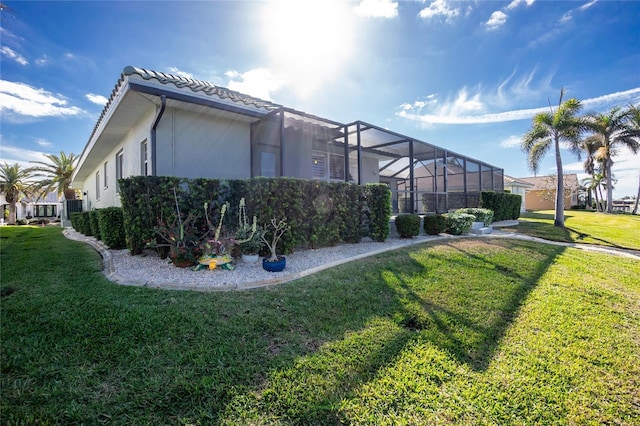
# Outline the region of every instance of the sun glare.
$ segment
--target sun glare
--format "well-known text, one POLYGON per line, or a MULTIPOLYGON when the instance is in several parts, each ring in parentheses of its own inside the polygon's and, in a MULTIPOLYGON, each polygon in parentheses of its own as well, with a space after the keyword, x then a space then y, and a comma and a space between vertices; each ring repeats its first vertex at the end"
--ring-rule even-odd
POLYGON ((309 95, 323 84, 329 82, 338 75, 340 70, 348 66, 348 60, 352 54, 353 36, 351 8, 353 4, 346 1, 297 1, 276 0, 265 3, 264 27, 263 32, 272 63, 271 67, 292 85, 301 96, 309 95))

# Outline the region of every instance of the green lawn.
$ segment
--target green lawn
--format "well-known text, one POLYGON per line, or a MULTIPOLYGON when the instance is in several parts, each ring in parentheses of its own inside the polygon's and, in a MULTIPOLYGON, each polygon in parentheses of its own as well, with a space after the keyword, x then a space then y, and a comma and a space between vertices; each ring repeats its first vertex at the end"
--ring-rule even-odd
POLYGON ((523 213, 519 220, 520 224, 514 227, 500 229, 512 232, 516 232, 555 241, 571 242, 600 245, 637 250, 640 250, 640 215, 607 214, 590 211, 571 210, 565 212, 565 229, 553 226, 554 216, 554 211, 539 211, 523 213))
POLYGON ((524 241, 468 238, 424 244, 357 261, 282 286, 242 292, 206 293, 170 291, 118 286, 105 280, 100 272, 100 258, 87 245, 65 240, 57 228, 0 227, 1 319, 1 424, 327 424, 640 424, 640 261, 524 241))

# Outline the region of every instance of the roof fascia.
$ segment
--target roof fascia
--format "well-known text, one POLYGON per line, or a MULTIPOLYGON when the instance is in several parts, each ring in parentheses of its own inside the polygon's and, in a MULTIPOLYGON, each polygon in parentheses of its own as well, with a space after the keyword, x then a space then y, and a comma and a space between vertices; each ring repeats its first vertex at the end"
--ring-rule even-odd
POLYGON ((129 80, 129 86, 131 90, 141 93, 143 93, 160 97, 164 94, 169 99, 198 105, 212 108, 247 116, 258 118, 261 118, 266 114, 263 112, 246 109, 240 107, 217 101, 189 95, 188 93, 180 93, 175 91, 163 89, 159 87, 147 85, 135 80, 129 80))
POLYGON ((129 90, 129 84, 125 81, 121 79, 117 84, 108 103, 103 110, 96 126, 93 131, 89 141, 85 145, 77 163, 76 167, 72 176, 72 187, 76 184, 75 180, 81 168, 95 144, 100 135, 101 135, 114 112, 118 107, 121 101, 129 90))

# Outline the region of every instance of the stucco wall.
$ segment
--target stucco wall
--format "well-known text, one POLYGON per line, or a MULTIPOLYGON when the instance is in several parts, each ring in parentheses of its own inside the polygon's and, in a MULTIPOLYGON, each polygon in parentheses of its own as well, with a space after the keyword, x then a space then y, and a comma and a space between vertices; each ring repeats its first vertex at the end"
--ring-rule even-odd
POLYGON ((157 134, 157 154, 156 161, 157 167, 156 174, 194 178, 199 177, 241 179, 250 177, 251 170, 250 141, 250 124, 172 108, 167 108, 159 124, 157 134))
MULTIPOLYGON (((136 176, 141 175, 141 151, 140 146, 143 141, 147 140, 150 148, 149 138, 151 125, 155 114, 155 109, 151 106, 149 111, 126 135, 119 144, 105 156, 100 165, 92 171, 84 182, 82 188, 84 202, 82 207, 87 210, 121 205, 119 194, 116 191, 116 154, 122 150, 123 152, 123 177, 136 176), (100 195, 98 199, 96 196, 96 172, 100 171, 100 195), (104 162, 107 161, 107 184, 106 189, 103 183, 104 177, 104 162)), ((149 163, 151 154, 149 150, 149 163)))
MULTIPOLYGON (((546 200, 542 198, 543 190, 528 190, 526 196, 526 210, 555 210, 555 200, 546 200)), ((565 210, 569 210, 574 203, 572 201, 575 197, 570 195, 565 197, 565 210)))

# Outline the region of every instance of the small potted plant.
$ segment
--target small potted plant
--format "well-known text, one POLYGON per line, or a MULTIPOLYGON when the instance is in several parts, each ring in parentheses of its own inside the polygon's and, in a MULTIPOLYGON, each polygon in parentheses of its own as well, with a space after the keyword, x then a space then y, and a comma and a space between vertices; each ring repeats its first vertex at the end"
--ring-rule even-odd
POLYGON ((283 256, 278 256, 276 252, 278 242, 285 232, 291 228, 286 224, 286 219, 282 219, 278 220, 274 218, 269 222, 269 228, 261 237, 262 241, 266 244, 270 252, 269 256, 263 259, 263 268, 270 272, 281 272, 286 266, 286 258, 283 256))
POLYGON ((249 224, 246 213, 245 204, 245 199, 241 198, 239 206, 238 223, 238 227, 235 232, 235 238, 234 238, 242 259, 246 263, 256 263, 259 259, 259 253, 264 246, 264 242, 262 240, 263 231, 257 227, 257 219, 255 215, 253 218, 253 222, 249 224))

